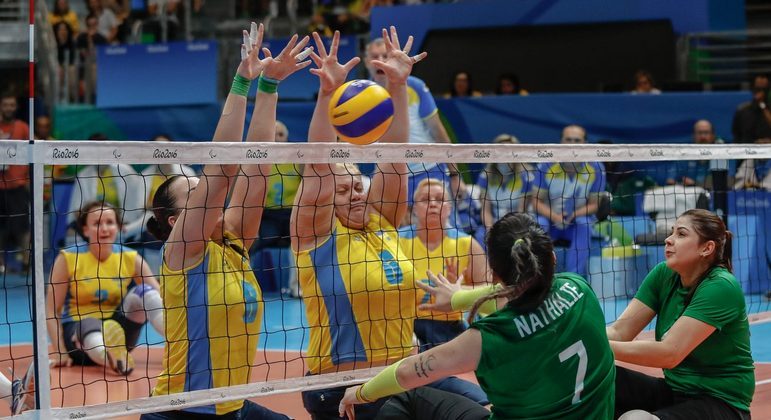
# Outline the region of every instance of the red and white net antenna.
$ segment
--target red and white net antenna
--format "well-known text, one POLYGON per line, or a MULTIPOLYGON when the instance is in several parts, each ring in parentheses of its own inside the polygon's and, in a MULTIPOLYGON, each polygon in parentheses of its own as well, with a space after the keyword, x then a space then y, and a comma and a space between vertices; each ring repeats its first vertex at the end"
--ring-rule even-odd
POLYGON ((34 65, 34 14, 35 16, 34 0, 29 0, 29 54, 29 61, 28 65, 29 71, 29 86, 28 90, 29 94, 29 123, 29 140, 34 140, 34 94, 35 90, 34 65))

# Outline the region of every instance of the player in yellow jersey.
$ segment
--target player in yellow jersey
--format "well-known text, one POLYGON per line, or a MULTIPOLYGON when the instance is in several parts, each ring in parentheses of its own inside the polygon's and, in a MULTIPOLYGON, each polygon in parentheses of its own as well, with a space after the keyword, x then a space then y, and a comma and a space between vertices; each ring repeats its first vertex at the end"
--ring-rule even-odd
POLYGON ((148 265, 135 250, 116 244, 120 224, 116 209, 106 202, 90 202, 85 205, 77 218, 78 229, 87 242, 63 249, 57 257, 52 268, 50 291, 47 300, 47 324, 49 336, 56 356, 53 361, 54 366, 85 365, 109 365, 117 374, 128 375, 133 369, 133 360, 129 353, 136 344, 142 327, 148 319, 159 333, 163 334, 163 318, 161 298, 158 292, 159 286, 148 265))
MULTIPOLYGON (((445 184, 441 179, 426 178, 415 187, 413 206, 414 224, 400 229, 400 244, 405 255, 412 261, 417 281, 429 283, 427 272, 463 272, 466 285, 486 285, 491 281, 485 253, 480 244, 471 236, 449 227, 448 221, 452 206, 445 184)), ((428 310, 423 310, 419 308, 414 324, 415 334, 418 339, 421 352, 450 341, 459 335, 467 328, 461 310, 447 313, 428 310)), ((462 395, 483 405, 490 403, 479 385, 451 376, 430 384, 433 387, 462 395)), ((434 303, 430 293, 419 292, 418 298, 421 305, 434 303)))
MULTIPOLYGON (((250 266, 248 251, 257 236, 263 211, 267 177, 271 165, 225 165, 207 164, 201 178, 172 177, 159 187, 153 201, 154 214, 147 223, 150 232, 165 243, 162 251, 163 261, 160 274, 167 326, 162 372, 151 394, 165 395, 248 383, 258 344, 263 304, 260 288, 250 266), (227 201, 233 182, 232 195, 227 201)), ((240 141, 242 137, 250 82, 259 77, 257 93, 247 141, 271 141, 274 137, 279 82, 311 62, 298 63, 295 57, 307 44, 308 36, 301 40, 295 35, 281 53, 274 58, 265 48, 265 59, 258 58, 264 31, 261 24, 252 40, 245 31, 245 39, 253 45, 242 45, 242 59, 213 137, 213 142, 240 141)), ((143 419, 215 418, 222 416, 238 419, 288 419, 283 415, 273 412, 250 401, 237 400, 173 411, 142 415, 143 419)))
MULTIPOLYGON (((416 297, 412 265, 399 249, 397 228, 406 211, 407 167, 403 164, 379 164, 372 178, 369 190, 365 192, 359 172, 354 165, 313 164, 305 166, 302 181, 292 213, 292 249, 296 253, 300 284, 310 330, 310 342, 306 357, 310 375, 385 365, 410 353, 412 349, 413 321, 416 309, 416 297)), ((372 62, 388 76, 387 88, 394 104, 393 122, 379 141, 389 143, 406 142, 409 132, 406 80, 414 64, 425 57, 425 53, 409 57, 412 36, 401 50, 395 27, 391 27, 390 36, 383 30, 387 51, 385 59, 372 62)), ((335 90, 344 83, 349 72, 359 61, 357 57, 344 64, 337 62, 339 33, 335 32, 328 54, 317 32, 313 34, 318 53, 311 56, 317 68, 310 70, 321 80, 317 103, 310 125, 309 142, 335 142, 336 136, 327 114, 328 105, 335 90)), ((337 407, 345 388, 303 392, 304 405, 314 419, 337 418, 337 407)), ((377 402, 357 409, 358 418, 372 418, 381 404, 377 402)))

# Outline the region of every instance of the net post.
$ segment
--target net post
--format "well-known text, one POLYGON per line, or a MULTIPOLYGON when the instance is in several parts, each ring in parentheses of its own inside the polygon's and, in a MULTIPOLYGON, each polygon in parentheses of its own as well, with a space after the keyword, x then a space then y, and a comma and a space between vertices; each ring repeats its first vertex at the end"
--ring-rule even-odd
POLYGON ((31 218, 33 231, 31 238, 33 268, 32 285, 34 302, 32 302, 33 340, 33 362, 35 366, 35 402, 39 418, 46 418, 50 412, 51 403, 50 396, 50 374, 48 354, 48 341, 46 321, 46 307, 45 303, 46 293, 46 284, 43 261, 43 201, 44 167, 36 155, 35 141, 31 139, 29 152, 30 160, 30 172, 32 176, 31 190, 32 202, 31 218))

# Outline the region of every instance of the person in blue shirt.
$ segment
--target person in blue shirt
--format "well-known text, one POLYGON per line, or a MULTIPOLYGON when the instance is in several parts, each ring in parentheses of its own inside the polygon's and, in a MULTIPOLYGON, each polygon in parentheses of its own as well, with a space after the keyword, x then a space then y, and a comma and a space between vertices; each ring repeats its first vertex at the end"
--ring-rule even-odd
MULTIPOLYGON (((534 207, 539 223, 553 240, 566 240, 571 243, 566 256, 565 271, 574 272, 583 276, 588 274, 589 249, 593 225, 596 221, 600 193, 605 190, 606 176, 603 164, 599 162, 574 162, 552 163, 540 163, 537 167, 533 189, 535 194, 534 207)), ((586 133, 583 127, 572 125, 563 128, 561 144, 586 144, 586 133)))
MULTIPOLYGON (((667 174, 666 184, 670 185, 679 184, 686 186, 698 186, 707 189, 711 189, 712 185, 711 171, 717 169, 725 169, 725 160, 684 160, 673 162, 664 162, 663 166, 667 174)), ((699 145, 721 144, 725 142, 716 136, 712 123, 710 121, 702 119, 697 121, 694 125, 693 130, 693 136, 694 144, 699 145)))

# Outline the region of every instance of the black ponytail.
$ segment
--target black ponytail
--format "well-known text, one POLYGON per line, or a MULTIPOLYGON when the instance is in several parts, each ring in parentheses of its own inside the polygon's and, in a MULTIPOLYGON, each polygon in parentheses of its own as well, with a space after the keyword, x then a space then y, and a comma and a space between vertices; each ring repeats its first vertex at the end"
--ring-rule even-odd
POLYGON ((470 312, 469 320, 473 319, 480 306, 489 300, 504 297, 509 300, 509 305, 521 311, 531 311, 540 305, 549 293, 553 282, 554 268, 553 244, 550 238, 532 217, 523 213, 509 213, 495 223, 488 233, 486 238, 488 253, 488 259, 490 267, 503 286, 500 290, 475 302, 470 312))
POLYGON ((152 205, 153 215, 148 220, 146 226, 148 232, 158 239, 165 242, 168 238, 171 232, 173 227, 168 221, 169 217, 177 215, 181 210, 176 207, 176 201, 171 194, 170 187, 173 182, 178 178, 182 177, 182 175, 171 176, 159 186, 154 196, 152 205))

